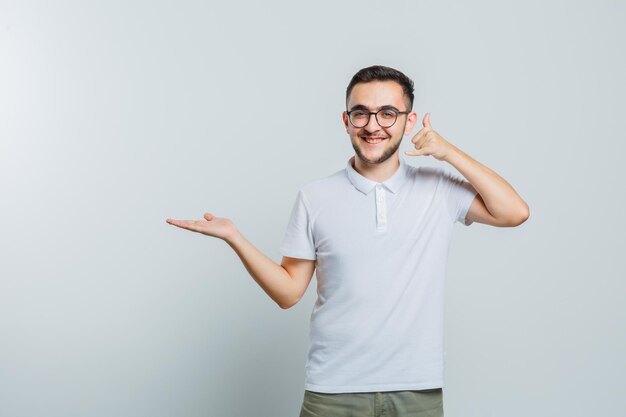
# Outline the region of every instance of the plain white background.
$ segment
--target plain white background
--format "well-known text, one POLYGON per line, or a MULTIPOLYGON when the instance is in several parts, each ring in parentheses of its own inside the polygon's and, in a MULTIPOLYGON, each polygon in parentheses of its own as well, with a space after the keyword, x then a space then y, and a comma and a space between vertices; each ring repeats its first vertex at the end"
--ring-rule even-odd
MULTIPOLYGON (((445 414, 451 417, 535 417, 617 415, 623 410, 626 334, 624 244, 624 130, 626 62, 623 1, 345 1, 341 2, 61 1, 1 1, 0 6, 0 416, 297 416, 302 399, 310 311, 315 301, 315 276, 303 300, 290 310, 280 310, 251 278, 234 252, 222 241, 167 225, 165 218, 200 219, 205 211, 232 219, 248 239, 271 259, 280 262, 279 247, 297 190, 304 183, 342 169, 354 152, 341 122, 346 87, 355 71, 377 63, 397 68, 416 81, 414 109, 420 118, 430 111, 433 128, 446 139, 505 178, 531 207, 531 218, 518 228, 456 225, 446 280, 446 357, 445 414)), ((431 157, 406 157, 412 166, 446 164, 431 157)), ((411 149, 408 135, 400 151, 411 149)))

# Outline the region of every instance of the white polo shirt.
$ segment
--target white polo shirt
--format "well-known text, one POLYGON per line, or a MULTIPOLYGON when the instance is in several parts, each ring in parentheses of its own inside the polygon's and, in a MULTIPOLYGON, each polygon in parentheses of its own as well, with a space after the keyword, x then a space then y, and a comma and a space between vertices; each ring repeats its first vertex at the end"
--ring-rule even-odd
POLYGON ((308 182, 299 190, 280 250, 283 256, 316 260, 317 296, 310 318, 310 342, 306 367, 305 389, 323 393, 374 392, 439 388, 444 386, 443 316, 444 280, 448 251, 454 223, 458 221, 466 226, 465 216, 477 192, 470 183, 444 167, 412 167, 399 155, 400 167, 386 182, 378 183, 362 176, 353 168, 353 155, 345 168, 327 177, 308 182))

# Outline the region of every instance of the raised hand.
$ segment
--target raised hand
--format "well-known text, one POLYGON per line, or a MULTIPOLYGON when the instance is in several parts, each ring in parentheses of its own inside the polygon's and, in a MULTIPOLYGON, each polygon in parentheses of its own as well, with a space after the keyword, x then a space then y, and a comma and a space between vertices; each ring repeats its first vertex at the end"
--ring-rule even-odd
POLYGON ((431 114, 427 112, 423 120, 423 127, 411 140, 415 145, 416 150, 410 151, 405 151, 405 154, 412 156, 431 155, 439 160, 445 160, 452 150, 453 150, 454 146, 445 140, 445 139, 432 129, 429 118, 431 114))
POLYGON ((204 214, 204 220, 178 220, 167 218, 166 222, 178 227, 210 236, 226 240, 235 234, 237 229, 234 224, 230 219, 217 217, 208 212, 204 214))

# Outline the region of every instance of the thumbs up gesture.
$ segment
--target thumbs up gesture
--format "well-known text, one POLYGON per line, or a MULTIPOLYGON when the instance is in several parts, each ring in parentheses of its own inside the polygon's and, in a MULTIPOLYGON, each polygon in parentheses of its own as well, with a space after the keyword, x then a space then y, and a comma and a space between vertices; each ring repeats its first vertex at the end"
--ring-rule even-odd
POLYGON ((446 159, 454 147, 434 130, 433 129, 430 122, 430 113, 426 113, 423 120, 423 127, 411 140, 415 145, 415 150, 409 151, 405 151, 405 155, 414 156, 431 155, 440 161, 446 159))

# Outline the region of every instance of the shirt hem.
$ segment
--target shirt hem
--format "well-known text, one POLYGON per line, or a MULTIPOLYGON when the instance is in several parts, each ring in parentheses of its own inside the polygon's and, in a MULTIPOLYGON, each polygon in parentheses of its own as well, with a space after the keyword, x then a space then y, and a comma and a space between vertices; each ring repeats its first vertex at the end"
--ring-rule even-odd
POLYGON ((279 253, 283 256, 290 257, 299 259, 316 260, 316 255, 306 251, 298 251, 280 248, 279 253))
POLYGON ((461 223, 466 226, 469 226, 475 222, 473 220, 469 221, 466 217, 473 202, 477 194, 478 196, 478 192, 474 192, 470 197, 469 195, 463 200, 463 204, 462 207, 463 207, 461 215, 462 219, 461 223))
POLYGON ((433 381, 435 382, 419 383, 404 383, 384 384, 362 385, 340 386, 335 386, 319 385, 308 383, 304 383, 304 389, 310 391, 324 393, 340 393, 363 392, 380 392, 393 391, 416 390, 437 389, 445 387, 442 381, 433 381))

